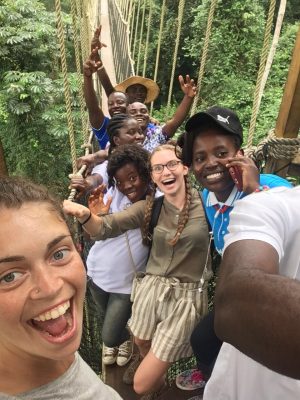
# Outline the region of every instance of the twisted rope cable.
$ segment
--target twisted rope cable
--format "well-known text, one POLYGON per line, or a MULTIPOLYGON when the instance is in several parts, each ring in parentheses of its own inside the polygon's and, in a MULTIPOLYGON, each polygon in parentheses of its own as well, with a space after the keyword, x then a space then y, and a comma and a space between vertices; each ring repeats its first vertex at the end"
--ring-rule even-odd
POLYGON ((81 52, 82 60, 86 60, 87 56, 88 56, 85 44, 85 40, 83 23, 82 10, 82 5, 80 0, 76 0, 76 5, 77 17, 79 21, 80 35, 81 52))
POLYGON ((133 34, 134 25, 136 14, 136 4, 137 3, 133 2, 132 13, 132 18, 130 14, 130 53, 132 48, 134 35, 133 34))
POLYGON ((213 18, 214 18, 214 14, 217 3, 217 0, 212 0, 211 3, 209 12, 204 42, 202 54, 200 62, 200 66, 197 81, 197 90, 196 95, 194 99, 190 114, 192 115, 195 113, 199 100, 201 87, 204 74, 208 50, 209 43, 211 34, 213 18))
POLYGON ((71 0, 71 8, 72 20, 74 35, 74 44, 75 56, 77 75, 77 79, 79 86, 79 91, 80 109, 81 117, 82 131, 83 141, 87 141, 88 137, 87 122, 87 116, 85 112, 85 106, 83 90, 82 82, 81 67, 80 54, 78 37, 77 32, 77 25, 78 27, 76 11, 75 0, 71 0))
POLYGON ((133 45, 132 58, 135 59, 135 53, 137 38, 139 23, 140 7, 140 0, 138 0, 138 5, 136 19, 136 24, 135 29, 134 40, 133 45))
POLYGON ((87 12, 86 1, 84 0, 82 2, 81 8, 82 12, 82 35, 81 39, 83 42, 83 51, 82 55, 84 60, 86 60, 88 57, 90 53, 90 42, 88 24, 88 16, 87 12))
POLYGON ((126 41, 127 51, 130 63, 130 75, 135 75, 134 65, 134 61, 131 55, 130 44, 130 27, 129 22, 127 22, 126 27, 126 41))
POLYGON ((169 89, 167 104, 167 109, 169 109, 171 102, 171 98, 173 90, 173 86, 175 73, 175 70, 177 62, 178 49, 180 40, 182 22, 183 18, 183 14, 185 2, 185 0, 180 0, 179 3, 178 8, 177 29, 177 30, 174 53, 173 62, 171 74, 171 78, 170 82, 169 89))
POLYGON ((247 147, 244 154, 253 159, 256 163, 260 163, 270 157, 276 159, 281 159, 290 160, 294 158, 300 149, 300 137, 294 138, 280 138, 275 136, 274 129, 271 129, 268 134, 266 138, 261 141, 255 148, 255 146, 247 147))
POLYGON ((141 55, 142 39, 144 27, 145 16, 146 4, 146 0, 144 0, 143 7, 142 17, 142 21, 140 31, 139 45, 138 52, 137 65, 136 70, 137 76, 138 74, 139 68, 141 55))
POLYGON ((117 32, 118 30, 118 35, 115 34, 115 30, 113 28, 111 37, 113 48, 114 54, 114 58, 116 69, 116 77, 119 82, 125 79, 130 75, 134 75, 134 62, 131 56, 130 50, 129 37, 130 34, 129 29, 129 24, 124 18, 118 4, 115 0, 109 10, 110 12, 110 23, 114 26, 116 22, 118 23, 117 32))
MULTIPOLYGON (((161 15, 159 32, 158 39, 156 56, 155 69, 154 74, 154 78, 153 79, 155 83, 157 80, 158 68, 160 55, 161 45, 162 35, 164 23, 164 19, 166 8, 166 0, 163 0, 162 6, 161 9, 161 15)), ((150 113, 151 116, 152 114, 154 102, 151 102, 150 113)), ((147 63, 144 63, 144 67, 143 76, 145 76, 146 64, 147 63)), ((150 26, 150 20, 149 22, 149 28, 150 26)))
POLYGON ((150 30, 152 19, 152 14, 153 2, 150 0, 149 10, 148 19, 148 23, 146 39, 145 52, 144 58, 143 73, 143 77, 145 77, 146 71, 147 62, 148 56, 148 51, 150 34, 150 30))
MULTIPOLYGON (((84 148, 85 148, 85 155, 87 155, 91 152, 92 146, 92 141, 94 135, 92 131, 89 135, 87 143, 85 143, 81 146, 84 148)), ((72 188, 68 197, 68 200, 74 201, 77 190, 72 188)), ((86 170, 87 166, 85 165, 83 165, 80 169, 80 170, 75 173, 78 175, 83 176, 83 175, 86 170)))
POLYGON ((248 134, 247 147, 251 146, 253 142, 255 126, 259 109, 259 95, 261 83, 266 63, 268 55, 269 44, 270 42, 271 31, 274 15, 276 0, 270 0, 270 4, 268 14, 265 30, 263 45, 261 55, 259 69, 255 88, 253 104, 252 112, 248 134))
POLYGON ((127 19, 128 24, 131 29, 132 18, 134 11, 133 12, 134 6, 134 0, 130 0, 128 12, 127 19))
POLYGON ((58 36, 59 40, 61 61, 63 78, 64 89, 64 93, 66 105, 67 120, 70 145, 72 162, 73 172, 77 172, 76 157, 76 151, 74 130, 74 126, 72 117, 71 102, 70 91, 70 87, 67 74, 67 68, 65 48, 64 39, 64 31, 62 21, 60 0, 55 0, 56 19, 58 36))
POLYGON ((129 19, 130 19, 132 8, 132 0, 128 1, 130 2, 127 2, 126 11, 125 9, 124 19, 127 20, 128 24, 130 23, 129 19))

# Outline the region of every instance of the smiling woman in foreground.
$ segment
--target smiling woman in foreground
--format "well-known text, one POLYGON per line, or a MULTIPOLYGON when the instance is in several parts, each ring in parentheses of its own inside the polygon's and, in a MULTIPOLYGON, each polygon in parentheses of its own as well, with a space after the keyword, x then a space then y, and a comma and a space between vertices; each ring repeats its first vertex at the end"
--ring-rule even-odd
POLYGON ((104 385, 76 352, 79 346, 82 331, 83 302, 85 291, 85 273, 81 259, 75 247, 68 227, 64 219, 59 203, 43 188, 21 179, 1 177, 0 182, 0 325, 0 399, 76 399, 84 400, 91 399, 121 399, 112 389, 104 385))

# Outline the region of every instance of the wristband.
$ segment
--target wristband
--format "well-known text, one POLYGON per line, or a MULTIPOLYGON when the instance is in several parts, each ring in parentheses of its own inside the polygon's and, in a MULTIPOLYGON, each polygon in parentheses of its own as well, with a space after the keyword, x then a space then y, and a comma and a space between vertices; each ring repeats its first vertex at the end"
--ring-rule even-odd
POLYGON ((265 185, 261 185, 253 192, 256 193, 263 191, 266 191, 270 189, 269 186, 265 185))
POLYGON ((86 224, 90 219, 92 215, 91 210, 89 215, 84 222, 80 222, 80 223, 82 226, 86 224))

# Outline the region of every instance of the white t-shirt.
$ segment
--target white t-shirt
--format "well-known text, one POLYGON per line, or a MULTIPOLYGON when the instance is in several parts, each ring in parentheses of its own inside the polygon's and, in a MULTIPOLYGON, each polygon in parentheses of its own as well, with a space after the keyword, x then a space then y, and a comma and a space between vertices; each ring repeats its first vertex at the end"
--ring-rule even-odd
MULTIPOLYGON (((88 276, 90 276, 95 284, 102 289, 107 292, 127 294, 131 293, 132 282, 136 272, 145 270, 149 248, 142 244, 142 237, 140 229, 133 229, 117 237, 95 242, 90 251, 87 260, 88 276)), ((129 199, 118 190, 114 188, 110 188, 103 198, 106 203, 107 196, 111 196, 113 199, 110 209, 110 213, 114 213, 126 209, 132 204, 129 199)))
POLYGON ((91 174, 97 174, 101 175, 103 179, 103 182, 106 186, 108 183, 108 178, 107 169, 108 161, 106 160, 100 164, 96 165, 93 169, 91 174))
MULTIPOLYGON (((242 200, 237 201, 231 215, 229 232, 225 237, 225 248, 236 241, 250 239, 263 241, 274 247, 279 256, 279 274, 294 279, 300 280, 300 253, 299 249, 300 237, 300 187, 290 189, 279 187, 266 192, 256 193, 248 196, 242 200), (269 207, 272 202, 272 208, 269 207)), ((207 384, 204 394, 204 400, 293 400, 300 399, 300 381, 285 376, 277 373, 258 363, 245 355, 228 343, 223 343, 211 377, 207 384)))

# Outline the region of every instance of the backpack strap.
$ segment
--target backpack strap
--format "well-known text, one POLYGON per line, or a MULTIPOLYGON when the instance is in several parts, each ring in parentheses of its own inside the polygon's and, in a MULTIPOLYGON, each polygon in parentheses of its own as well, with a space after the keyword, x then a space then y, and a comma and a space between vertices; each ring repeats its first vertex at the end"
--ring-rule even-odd
POLYGON ((161 210, 164 199, 164 196, 161 196, 156 198, 155 197, 152 209, 151 219, 150 220, 148 234, 148 238, 152 246, 152 244, 153 232, 155 227, 157 224, 161 210))
POLYGON ((157 224, 161 210, 164 199, 164 196, 161 196, 154 199, 154 203, 153 204, 151 217, 149 225, 148 234, 149 246, 149 250, 147 259, 146 263, 147 263, 149 258, 152 246, 153 235, 154 229, 157 224))

